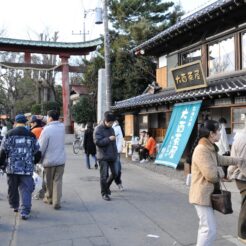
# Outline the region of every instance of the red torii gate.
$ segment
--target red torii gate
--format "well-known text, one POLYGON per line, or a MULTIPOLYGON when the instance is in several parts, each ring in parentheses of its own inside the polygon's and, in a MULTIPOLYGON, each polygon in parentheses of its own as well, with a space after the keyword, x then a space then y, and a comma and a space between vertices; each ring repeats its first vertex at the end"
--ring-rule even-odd
POLYGON ((92 51, 96 50, 97 46, 102 43, 101 39, 98 39, 85 42, 78 42, 74 43, 62 42, 39 41, 23 40, 4 38, 0 38, 0 51, 20 52, 24 52, 24 57, 25 63, 19 64, 15 64, 15 67, 34 67, 40 68, 41 64, 31 64, 31 53, 46 54, 58 55, 61 59, 62 67, 62 80, 63 110, 64 122, 66 133, 72 133, 71 120, 71 116, 69 104, 70 95, 69 88, 69 71, 76 71, 76 67, 69 66, 68 61, 71 55, 87 55, 92 51))

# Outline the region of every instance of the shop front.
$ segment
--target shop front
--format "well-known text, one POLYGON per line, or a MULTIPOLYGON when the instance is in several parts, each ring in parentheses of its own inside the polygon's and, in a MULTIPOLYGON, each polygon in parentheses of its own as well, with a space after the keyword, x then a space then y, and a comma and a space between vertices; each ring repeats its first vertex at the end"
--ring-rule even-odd
POLYGON ((227 120, 226 129, 230 143, 232 143, 234 134, 245 127, 246 97, 246 2, 239 0, 237 1, 229 0, 227 1, 216 1, 208 6, 182 19, 177 23, 136 47, 132 50, 133 54, 148 57, 156 57, 157 62, 156 77, 156 83, 162 90, 146 91, 141 95, 121 101, 116 102, 112 109, 119 114, 125 115, 125 132, 126 137, 138 136, 141 129, 148 129, 155 137, 161 143, 165 137, 173 110, 175 104, 180 103, 202 101, 201 107, 191 135, 184 151, 183 157, 187 155, 196 136, 199 125, 207 119, 219 120, 222 117, 227 120))
POLYGON ((112 108, 112 109, 119 114, 125 115, 125 135, 127 140, 130 141, 133 136, 139 136, 140 130, 149 130, 156 139, 160 146, 161 145, 165 137, 166 132, 168 128, 174 105, 178 103, 202 101, 200 110, 192 132, 185 149, 182 158, 183 161, 188 153, 197 135, 197 130, 200 124, 204 122, 207 119, 219 120, 222 117, 227 120, 226 129, 230 143, 232 143, 234 134, 245 127, 246 101, 246 95, 245 91, 246 85, 246 75, 239 73, 237 75, 231 76, 225 76, 221 78, 206 81, 207 87, 193 89, 178 92, 173 88, 160 91, 155 94, 147 94, 128 99, 124 101, 117 102, 112 108))

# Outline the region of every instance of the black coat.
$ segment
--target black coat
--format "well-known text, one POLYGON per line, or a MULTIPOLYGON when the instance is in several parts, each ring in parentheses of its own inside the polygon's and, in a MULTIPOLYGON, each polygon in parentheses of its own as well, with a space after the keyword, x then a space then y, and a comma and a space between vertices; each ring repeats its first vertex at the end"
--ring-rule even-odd
POLYGON ((83 146, 86 154, 95 155, 96 153, 96 147, 93 140, 93 129, 90 128, 86 130, 84 134, 84 141, 83 146))
POLYGON ((104 121, 103 123, 96 127, 95 131, 94 132, 94 141, 96 145, 97 149, 97 159, 100 160, 111 161, 115 161, 117 158, 117 154, 118 154, 117 150, 116 141, 112 141, 108 138, 111 136, 115 136, 115 133, 112 127, 109 128, 105 126, 104 121))

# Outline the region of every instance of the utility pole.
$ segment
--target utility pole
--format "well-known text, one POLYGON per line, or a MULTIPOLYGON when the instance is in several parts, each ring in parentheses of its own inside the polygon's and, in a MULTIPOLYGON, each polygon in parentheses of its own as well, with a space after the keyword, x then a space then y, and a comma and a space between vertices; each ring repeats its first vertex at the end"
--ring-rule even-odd
POLYGON ((108 24, 108 13, 107 4, 107 0, 104 0, 104 8, 103 12, 104 26, 104 46, 105 64, 105 70, 106 88, 106 106, 107 110, 110 110, 111 104, 111 85, 110 72, 111 74, 110 67, 110 42, 108 24))
MULTIPOLYGON (((83 35, 83 42, 87 41, 86 40, 86 35, 90 34, 89 33, 89 31, 86 31, 86 23, 85 23, 87 15, 90 11, 91 11, 93 10, 88 10, 88 11, 84 9, 83 14, 84 14, 83 17, 83 31, 79 31, 79 33, 74 33, 76 32, 72 31, 72 35, 83 35)), ((84 55, 84 59, 86 59, 86 55, 84 55)))

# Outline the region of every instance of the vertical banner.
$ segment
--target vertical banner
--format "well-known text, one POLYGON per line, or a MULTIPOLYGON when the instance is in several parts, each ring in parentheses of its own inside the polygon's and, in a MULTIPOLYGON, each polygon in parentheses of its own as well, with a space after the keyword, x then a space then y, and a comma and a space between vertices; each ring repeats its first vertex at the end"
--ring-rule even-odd
POLYGON ((156 158, 155 163, 170 166, 176 168, 179 162, 187 143, 193 128, 199 112, 201 105, 202 101, 197 101, 193 102, 176 104, 175 103, 172 114, 166 134, 163 142, 156 158))

